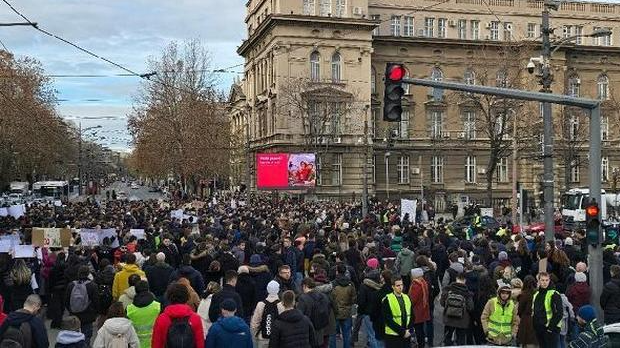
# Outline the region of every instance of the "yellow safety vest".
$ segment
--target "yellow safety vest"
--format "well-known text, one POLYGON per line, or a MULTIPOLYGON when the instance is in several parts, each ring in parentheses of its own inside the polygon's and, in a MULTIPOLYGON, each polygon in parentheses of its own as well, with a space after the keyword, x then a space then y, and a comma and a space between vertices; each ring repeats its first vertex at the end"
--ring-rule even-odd
MULTIPOLYGON (((545 306, 546 316, 547 320, 546 325, 548 325, 553 315, 551 303, 553 294, 555 294, 557 290, 548 290, 545 295, 544 306, 545 306)), ((536 300, 537 297, 539 293, 540 292, 536 291, 533 297, 532 306, 532 312, 534 311, 534 307, 536 300)), ((562 323, 561 319, 556 326, 561 327, 562 323)))
POLYGON ((481 217, 478 215, 477 214, 474 218, 474 226, 477 227, 481 227, 481 217))
MULTIPOLYGON (((383 299, 385 300, 387 299, 393 319, 400 327, 406 328, 409 326, 411 319, 411 301, 407 294, 402 294, 403 301, 404 301, 406 321, 403 326, 402 320, 402 316, 401 309, 396 296, 394 293, 390 293, 383 299)), ((398 336, 398 333, 394 331, 387 325, 385 325, 385 334, 387 335, 398 336)))
POLYGON ((505 307, 500 304, 497 297, 496 297, 491 300, 494 306, 494 310, 489 319, 488 331, 488 335, 493 338, 499 336, 512 337, 512 321, 514 310, 514 302, 509 299, 507 304, 505 307))
POLYGON ((508 232, 507 229, 503 228, 502 228, 498 229, 498 230, 496 234, 496 236, 501 237, 505 236, 507 233, 508 232))

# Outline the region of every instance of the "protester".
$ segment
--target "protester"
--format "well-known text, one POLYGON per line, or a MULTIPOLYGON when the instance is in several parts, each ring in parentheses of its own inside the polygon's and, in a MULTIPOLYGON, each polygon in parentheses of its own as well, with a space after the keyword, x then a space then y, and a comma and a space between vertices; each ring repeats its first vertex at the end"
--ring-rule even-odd
POLYGON ((223 286, 221 291, 215 294, 212 298, 211 303, 209 309, 209 320, 214 324, 221 313, 219 306, 224 299, 230 299, 234 300, 237 304, 237 309, 234 314, 241 317, 243 313, 242 299, 236 291, 235 287, 237 282, 238 276, 237 272, 234 270, 228 270, 225 274, 225 283, 223 286))
POLYGON ((538 273, 538 289, 533 296, 533 308, 532 312, 534 329, 538 342, 542 348, 555 348, 559 345, 560 337, 561 322, 563 317, 563 306, 561 297, 551 284, 550 275, 545 272, 538 273))
POLYGON ((471 320, 470 314, 474 307, 473 299, 465 284, 465 277, 463 273, 458 273, 455 278, 455 281, 446 287, 442 292, 440 303, 444 307, 443 320, 445 326, 444 335, 444 342, 448 345, 453 345, 454 342, 459 345, 466 345, 467 330, 470 326, 471 320), (453 339, 453 334, 457 338, 453 339))
POLYGON ((149 348, 151 344, 152 333, 154 323, 161 310, 161 304, 155 300, 155 296, 149 290, 149 286, 148 281, 140 280, 134 285, 136 294, 135 295, 132 303, 127 306, 127 317, 132 323, 136 331, 140 344, 140 348, 149 348))
POLYGON ((9 346, 14 347, 18 345, 22 347, 43 348, 49 347, 48 337, 44 322, 40 319, 38 315, 42 305, 41 298, 35 294, 27 296, 22 308, 10 313, 0 327, 0 346, 9 346))
POLYGON ((180 348, 187 347, 204 348, 205 338, 203 330, 202 320, 187 303, 189 300, 189 294, 187 287, 177 282, 170 284, 166 292, 166 299, 169 304, 157 318, 154 324, 151 345, 152 348, 170 348, 175 347, 180 348))
POLYGON ((100 329, 98 331, 95 340, 93 344, 93 348, 105 348, 124 347, 135 348, 139 347, 139 341, 135 330, 131 322, 126 317, 126 312, 121 302, 114 302, 110 307, 107 314, 107 318, 100 329))
POLYGON ((413 319, 416 338, 419 347, 423 347, 425 342, 426 334, 425 334, 427 322, 431 320, 430 303, 431 301, 429 287, 424 277, 424 272, 422 268, 415 268, 411 270, 411 284, 408 293, 409 297, 411 300, 413 308, 413 319))
POLYGON ((517 307, 511 298, 511 289, 509 285, 504 284, 499 287, 497 296, 488 301, 482 313, 481 322, 488 341, 495 345, 504 346, 513 344, 513 339, 517 336, 519 325, 519 318, 517 314, 517 307))
POLYGON ((129 278, 132 274, 136 274, 142 278, 146 277, 145 273, 136 265, 136 256, 130 253, 126 255, 126 262, 121 271, 115 274, 113 286, 112 290, 112 294, 114 299, 118 300, 121 295, 125 292, 125 290, 131 286, 129 283, 129 278))
POLYGON ((75 316, 69 316, 62 319, 61 329, 58 333, 56 340, 55 348, 86 348, 90 346, 90 340, 88 344, 84 335, 80 330, 81 324, 79 318, 75 316))
POLYGON ((273 326, 269 341, 269 348, 310 348, 316 346, 314 329, 310 319, 302 314, 298 309, 295 309, 295 292, 288 290, 282 293, 282 303, 284 307, 284 311, 278 316, 273 326))
MULTIPOLYGON (((327 342, 328 330, 330 325, 330 321, 333 317, 333 313, 330 302, 329 297, 317 288, 317 283, 311 278, 305 278, 302 282, 302 293, 298 298, 296 306, 311 322, 313 326, 315 335, 314 340, 317 346, 322 347, 327 342)), ((368 338, 369 342, 375 341, 373 329, 372 334, 368 334, 368 338)), ((370 325, 372 331, 372 324, 368 321, 370 325)), ((361 315, 358 310, 358 315, 361 315)))
POLYGON ((604 285, 600 300, 600 305, 604 312, 604 320, 607 325, 620 322, 620 265, 612 265, 610 268, 611 280, 604 285))
POLYGON ((203 329, 205 336, 208 331, 212 324, 212 323, 209 319, 209 315, 208 315, 211 304, 212 298, 214 294, 221 291, 221 287, 218 283, 214 282, 210 282, 207 284, 207 288, 204 294, 204 296, 201 300, 197 310, 197 314, 201 317, 203 325, 203 329))
POLYGON ((258 302, 251 318, 251 327, 252 337, 256 337, 256 344, 258 348, 263 348, 268 346, 270 337, 272 333, 273 326, 278 315, 284 311, 284 305, 280 302, 278 294, 280 293, 279 284, 275 281, 270 281, 267 286, 267 297, 263 300, 258 302))
POLYGON ((604 334, 604 330, 597 321, 595 308, 590 305, 584 305, 578 310, 577 319, 578 323, 582 330, 578 337, 569 344, 569 348, 605 348, 608 344, 607 339, 604 334))
POLYGON ((92 337, 93 329, 93 323, 97 317, 97 305, 99 301, 98 285, 89 280, 90 270, 88 266, 81 266, 78 271, 78 279, 70 283, 67 287, 65 301, 65 307, 70 313, 78 318, 81 325, 80 331, 85 337, 86 342, 90 342, 92 337))
MULTIPOLYGON (((333 306, 335 314, 337 329, 336 331, 341 334, 344 347, 349 347, 352 325, 352 308, 356 301, 356 293, 355 288, 351 281, 346 275, 346 267, 342 262, 336 266, 336 277, 330 297, 331 302, 333 306)), ((330 337, 330 342, 329 344, 331 348, 336 348, 336 334, 332 334, 330 337)))
POLYGON ((413 328, 413 312, 412 303, 408 295, 403 292, 403 281, 398 277, 392 277, 391 282, 393 292, 387 295, 382 301, 381 309, 385 323, 384 333, 385 332, 384 340, 386 348, 401 348, 410 347, 411 335, 411 331, 413 328))
POLYGON ((166 256, 164 252, 160 252, 156 254, 156 263, 153 265, 144 267, 145 274, 152 292, 156 297, 161 304, 163 299, 172 273, 173 273, 174 269, 169 265, 165 262, 166 256))
POLYGON ((215 323, 210 328, 207 334, 205 348, 231 347, 248 348, 253 348, 252 337, 249 327, 244 320, 234 315, 237 309, 237 303, 231 299, 226 299, 220 303, 221 315, 215 323))

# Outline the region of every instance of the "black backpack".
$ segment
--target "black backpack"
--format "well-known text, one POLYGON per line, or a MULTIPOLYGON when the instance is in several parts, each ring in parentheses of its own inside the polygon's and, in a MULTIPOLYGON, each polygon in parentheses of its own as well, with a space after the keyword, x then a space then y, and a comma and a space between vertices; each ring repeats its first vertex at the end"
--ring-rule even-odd
POLYGON ((280 303, 280 299, 273 302, 263 301, 264 305, 264 308, 261 320, 260 327, 260 332, 263 338, 268 339, 271 335, 273 325, 278 315, 278 306, 276 306, 280 303))
POLYGON ((310 319, 313 325, 315 330, 320 330, 328 326, 330 313, 329 312, 330 309, 329 300, 325 294, 320 293, 316 292, 317 293, 309 293, 314 302, 311 311, 310 315, 310 319))
POLYGON ((171 318, 172 322, 168 330, 166 342, 166 348, 195 348, 195 339, 194 332, 189 322, 190 316, 175 318, 171 318))
POLYGON ((453 318, 463 318, 466 310, 465 306, 466 304, 466 300, 464 296, 458 293, 453 291, 449 291, 446 299, 445 306, 445 312, 446 316, 453 318))
POLYGON ((6 330, 2 336, 0 343, 0 347, 5 348, 30 348, 32 343, 32 332, 30 324, 28 322, 24 322, 18 327, 12 326, 8 326, 6 330))
POLYGON ((98 312, 101 314, 105 314, 112 303, 113 301, 112 291, 109 285, 99 285, 98 290, 98 312))

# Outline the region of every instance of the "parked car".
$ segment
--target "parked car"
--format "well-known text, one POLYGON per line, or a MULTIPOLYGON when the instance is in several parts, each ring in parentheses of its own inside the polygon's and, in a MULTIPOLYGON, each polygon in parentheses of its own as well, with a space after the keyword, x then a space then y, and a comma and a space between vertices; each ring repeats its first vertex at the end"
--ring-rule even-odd
POLYGON ((605 335, 606 336, 608 337, 608 347, 620 347, 620 323, 616 323, 614 324, 610 324, 603 327, 605 335))
POLYGON ((132 183, 131 185, 131 189, 138 189, 139 187, 136 183, 132 183))
MULTIPOLYGON (((466 228, 470 226, 473 220, 474 215, 462 216, 464 217, 459 218, 447 226, 453 231, 461 231, 466 228)), ((481 223, 483 228, 487 228, 493 230, 500 228, 500 224, 495 218, 487 216, 481 216, 481 223)))

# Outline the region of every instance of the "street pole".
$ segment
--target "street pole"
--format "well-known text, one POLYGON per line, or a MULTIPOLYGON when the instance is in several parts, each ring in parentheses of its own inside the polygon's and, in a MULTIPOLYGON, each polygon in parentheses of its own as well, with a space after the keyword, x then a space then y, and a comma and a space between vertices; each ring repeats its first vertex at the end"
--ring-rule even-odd
MULTIPOLYGON (((552 110, 551 103, 543 101, 542 106, 544 132, 543 147, 544 175, 543 173, 544 203, 545 241, 554 241, 554 180, 553 157, 553 129, 552 110)), ((551 53, 550 35, 552 31, 549 24, 549 7, 545 4, 542 14, 542 56, 543 58, 541 82, 542 86, 541 92, 547 93, 551 93, 551 86, 553 79, 550 65, 551 53)))
POLYGON ((369 157, 368 150, 368 135, 369 131, 368 126, 368 111, 369 109, 367 105, 365 112, 364 127, 364 137, 363 141, 364 149, 363 180, 362 203, 362 220, 366 217, 368 213, 368 161, 369 157))
POLYGON ((390 198, 389 193, 389 161, 390 153, 388 149, 385 154, 385 162, 386 180, 386 190, 387 200, 389 201, 390 198))
POLYGON ((79 122, 79 128, 78 149, 78 179, 79 183, 78 188, 78 195, 81 196, 82 194, 82 129, 81 122, 79 122))
MULTIPOLYGON (((513 140, 512 144, 513 148, 512 155, 512 213, 511 217, 512 225, 517 224, 517 210, 518 206, 517 189, 517 130, 516 115, 513 121, 513 140)), ((523 225, 520 225, 520 228, 523 229, 523 225)))
MULTIPOLYGON (((601 198, 601 152, 600 105, 595 108, 591 109, 589 122, 590 134, 589 157, 590 164, 589 166, 590 198, 595 200, 599 205, 606 204, 601 198)), ((599 225, 598 238, 599 242, 597 246, 588 245, 588 259, 590 284, 592 289, 591 300, 596 307, 599 319, 602 319, 602 311, 599 300, 602 292, 603 284, 603 254, 602 245, 603 235, 599 225)), ((601 220, 599 215, 599 222, 601 220)))
POLYGON ((248 208, 252 207, 251 206, 251 179, 252 157, 250 151, 249 125, 247 121, 245 126, 246 140, 246 147, 245 145, 247 166, 246 175, 246 203, 248 208))

